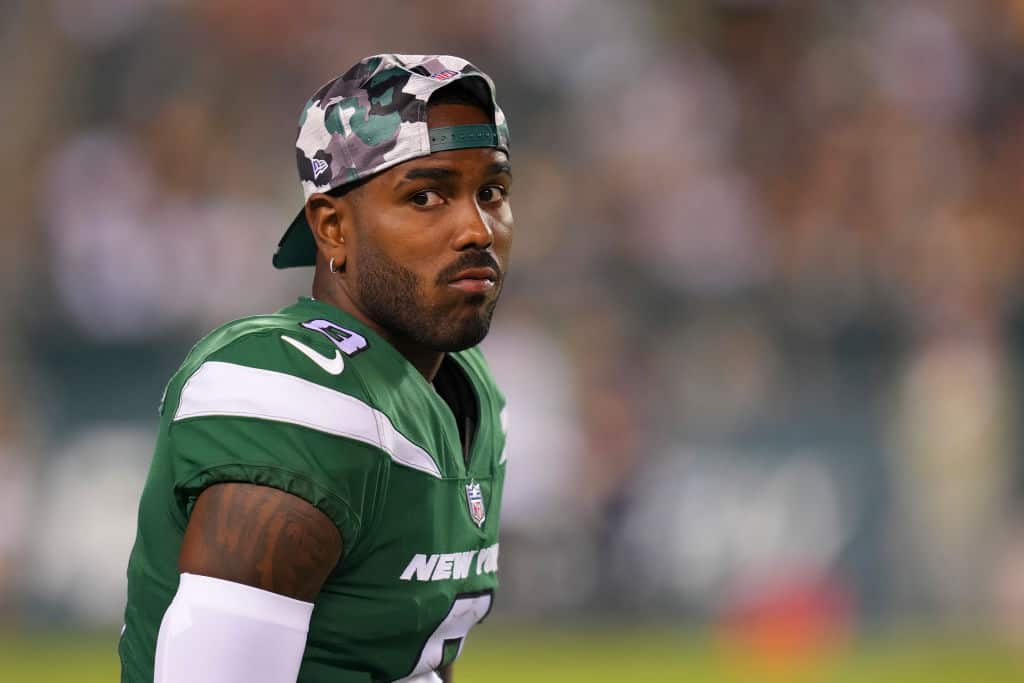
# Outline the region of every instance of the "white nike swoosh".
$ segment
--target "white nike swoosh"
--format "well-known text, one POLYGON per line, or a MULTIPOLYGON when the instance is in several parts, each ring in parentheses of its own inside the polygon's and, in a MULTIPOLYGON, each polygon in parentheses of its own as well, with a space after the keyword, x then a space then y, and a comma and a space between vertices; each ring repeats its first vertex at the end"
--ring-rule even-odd
POLYGON ((335 357, 332 359, 323 355, 301 342, 295 339, 285 335, 281 335, 281 339, 287 342, 297 349, 328 373, 332 375, 338 375, 344 370, 344 360, 342 355, 338 349, 335 349, 335 357))

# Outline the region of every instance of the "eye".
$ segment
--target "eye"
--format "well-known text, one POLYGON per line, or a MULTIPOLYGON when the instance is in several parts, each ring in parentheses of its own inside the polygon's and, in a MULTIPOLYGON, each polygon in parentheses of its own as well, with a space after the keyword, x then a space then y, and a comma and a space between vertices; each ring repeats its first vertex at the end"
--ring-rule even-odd
POLYGON ((443 203, 443 199, 439 193, 433 190, 423 190, 415 193, 410 197, 410 201, 419 207, 429 208, 430 207, 437 206, 443 203))
POLYGON ((507 191, 503 186, 497 185, 489 185, 481 189, 478 194, 478 197, 481 202, 486 204, 491 203, 497 203, 503 201, 507 196, 507 191))

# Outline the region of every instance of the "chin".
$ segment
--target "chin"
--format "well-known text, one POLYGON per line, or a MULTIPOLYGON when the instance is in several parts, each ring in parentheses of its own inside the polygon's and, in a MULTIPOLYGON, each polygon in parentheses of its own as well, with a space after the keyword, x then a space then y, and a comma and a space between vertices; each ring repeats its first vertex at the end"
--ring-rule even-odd
POLYGON ((456 333, 443 340, 437 350, 447 352, 455 352, 464 350, 477 345, 485 338, 489 330, 489 319, 486 324, 481 324, 464 327, 456 333))
POLYGON ((477 345, 485 338, 489 331, 493 309, 493 305, 477 312, 472 317, 447 326, 446 333, 435 339, 432 345, 436 350, 446 352, 454 352, 464 350, 477 345))

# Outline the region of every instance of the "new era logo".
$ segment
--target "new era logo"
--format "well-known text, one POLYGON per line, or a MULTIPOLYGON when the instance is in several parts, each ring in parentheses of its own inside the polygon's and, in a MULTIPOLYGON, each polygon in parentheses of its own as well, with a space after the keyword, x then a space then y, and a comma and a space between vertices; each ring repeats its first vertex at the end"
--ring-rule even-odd
POLYGON ((438 80, 447 80, 453 77, 458 75, 458 72, 451 70, 444 70, 429 76, 433 79, 438 80))
POLYGON ((325 160, 317 158, 311 159, 311 161, 314 173, 314 178, 318 177, 328 168, 329 164, 325 160))

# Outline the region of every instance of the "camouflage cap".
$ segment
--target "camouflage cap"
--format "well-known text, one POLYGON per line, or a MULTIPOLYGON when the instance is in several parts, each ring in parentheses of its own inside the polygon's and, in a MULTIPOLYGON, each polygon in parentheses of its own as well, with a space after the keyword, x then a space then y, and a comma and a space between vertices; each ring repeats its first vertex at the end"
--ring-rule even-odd
MULTIPOLYGON (((493 147, 508 152, 509 135, 504 115, 496 103, 493 81, 463 58, 444 55, 381 54, 363 59, 345 73, 322 86, 307 102, 300 117, 296 148, 298 172, 306 200, 316 192, 324 192, 364 179, 403 162, 442 150, 476 147, 493 147), (436 90, 461 80, 479 99, 493 107, 493 125, 469 125, 427 130, 427 103, 436 90)), ((274 267, 280 268, 315 265, 316 245, 302 208, 286 231, 273 258, 274 267)))

